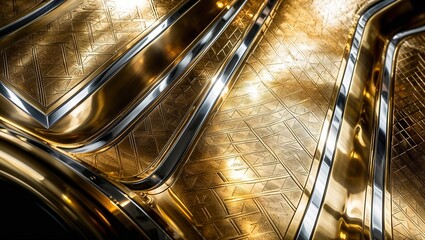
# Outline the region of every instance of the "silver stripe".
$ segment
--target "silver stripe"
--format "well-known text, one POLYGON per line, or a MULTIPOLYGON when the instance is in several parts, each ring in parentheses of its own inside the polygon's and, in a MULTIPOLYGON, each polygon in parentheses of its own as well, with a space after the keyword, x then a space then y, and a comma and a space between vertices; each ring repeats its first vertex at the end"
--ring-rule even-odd
POLYGON ((32 147, 37 148, 48 154, 54 158, 60 163, 63 164, 71 169, 86 181, 97 188, 104 194, 114 200, 114 203, 118 205, 125 213, 127 213, 146 234, 154 239, 174 239, 169 234, 162 229, 140 206, 125 193, 100 175, 87 168, 83 165, 70 158, 69 157, 42 143, 12 130, 4 128, 4 126, 0 125, 0 130, 20 139, 24 139, 32 147))
POLYGON ((247 55, 248 51, 255 40, 257 35, 260 31, 265 21, 279 1, 280 0, 269 0, 264 6, 256 20, 240 43, 237 49, 221 68, 213 79, 213 83, 198 106, 182 128, 171 148, 158 168, 150 175, 146 178, 139 181, 131 182, 123 182, 132 189, 142 190, 151 189, 158 187, 167 181, 176 169, 177 169, 188 152, 196 137, 200 132, 208 117, 221 95, 223 91, 227 86, 247 55))
POLYGON ((21 17, 15 21, 4 26, 0 28, 0 39, 5 37, 7 35, 21 28, 38 18, 48 13, 56 8, 64 2, 66 1, 64 0, 51 0, 46 3, 44 3, 40 6, 24 16, 21 17))
POLYGON ((138 105, 118 123, 108 130, 104 132, 97 138, 90 143, 78 148, 71 149, 70 152, 77 153, 94 151, 101 148, 121 134, 132 121, 137 117, 146 109, 166 90, 186 71, 187 67, 195 63, 199 58, 216 40, 233 20, 245 4, 247 0, 238 0, 212 27, 196 44, 174 68, 150 91, 138 105))
POLYGON ((330 171, 332 166, 336 149, 336 143, 342 123, 342 118, 345 110, 347 95, 353 78, 354 68, 356 64, 360 45, 366 24, 370 18, 380 10, 396 0, 386 0, 373 5, 362 14, 357 24, 355 32, 341 84, 337 98, 336 103, 326 141, 323 155, 320 162, 319 170, 313 190, 312 194, 310 198, 299 230, 297 234, 297 239, 309 239, 311 238, 324 197, 324 195, 329 178, 330 171))
POLYGON ((387 162, 391 148, 387 144, 390 137, 391 137, 390 126, 391 113, 388 111, 390 103, 390 98, 393 94, 393 78, 391 78, 395 65, 396 50, 401 41, 410 36, 421 32, 425 32, 425 26, 396 34, 388 44, 383 71, 383 79, 381 88, 379 112, 378 117, 378 128, 376 134, 376 141, 374 161, 373 195, 372 196, 372 235, 373 239, 384 239, 384 210, 385 185, 387 162))
POLYGON ((8 88, 7 86, 0 82, 0 94, 7 98, 22 110, 36 120, 46 128, 49 128, 62 118, 78 104, 85 99, 106 82, 119 71, 137 54, 180 18, 199 0, 189 0, 182 5, 182 6, 167 17, 162 23, 157 26, 133 46, 122 56, 111 64, 85 86, 63 104, 47 115, 27 102, 8 88))

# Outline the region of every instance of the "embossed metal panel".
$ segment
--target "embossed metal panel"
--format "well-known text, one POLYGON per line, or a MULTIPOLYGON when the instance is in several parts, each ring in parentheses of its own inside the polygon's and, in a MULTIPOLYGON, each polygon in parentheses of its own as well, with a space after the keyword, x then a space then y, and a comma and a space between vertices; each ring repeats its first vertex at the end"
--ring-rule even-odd
MULTIPOLYGON (((21 151, 33 152, 50 164, 60 163, 66 165, 61 171, 74 172, 99 190, 99 199, 111 199, 103 202, 116 206, 121 218, 134 222, 136 230, 141 226, 143 239, 150 232, 165 238, 188 239, 332 239, 370 238, 425 239, 423 156, 423 95, 424 35, 416 35, 425 31, 425 4, 415 0, 143 0, 33 0, 29 1, 7 0, 0 2, 0 141, 22 146, 0 158, 0 165, 9 166, 10 156, 21 151)), ((34 161, 24 158, 25 165, 34 161)), ((18 174, 25 178, 25 171, 18 174)))

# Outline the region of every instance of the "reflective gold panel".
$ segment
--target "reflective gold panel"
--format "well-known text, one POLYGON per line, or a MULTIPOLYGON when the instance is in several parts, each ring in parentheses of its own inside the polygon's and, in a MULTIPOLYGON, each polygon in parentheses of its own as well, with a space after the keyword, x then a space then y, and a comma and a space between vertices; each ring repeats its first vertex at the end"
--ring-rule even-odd
POLYGON ((425 154, 425 125, 424 121, 425 111, 425 77, 424 73, 425 55, 425 35, 423 34, 408 39, 400 48, 397 58, 394 95, 394 112, 392 146, 391 173, 392 181, 392 207, 393 235, 394 239, 425 239, 425 163, 424 158, 425 154))
POLYGON ((335 7, 336 1, 283 1, 268 29, 247 61, 234 87, 230 90, 226 99, 207 127, 171 190, 193 215, 194 219, 205 239, 283 239, 296 209, 308 175, 323 121, 330 102, 332 90, 340 67, 342 54, 348 37, 347 33, 352 26, 352 19, 361 2, 353 1, 346 1, 343 7, 335 7))
POLYGON ((34 8, 44 0, 5 0, 0 2, 0 27, 2 27, 8 23, 14 21, 16 17, 34 8))

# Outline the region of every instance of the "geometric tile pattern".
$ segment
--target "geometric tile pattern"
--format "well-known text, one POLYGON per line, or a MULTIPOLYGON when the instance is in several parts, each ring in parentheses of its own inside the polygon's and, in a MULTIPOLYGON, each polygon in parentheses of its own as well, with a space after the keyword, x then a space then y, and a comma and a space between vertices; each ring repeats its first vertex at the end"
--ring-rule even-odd
POLYGON ((2 27, 6 22, 10 21, 16 16, 34 7, 41 2, 43 1, 41 0, 3 0, 1 1, 0 2, 0 27, 2 27))
POLYGON ((105 0, 86 0, 75 9, 65 14, 51 23, 14 44, 0 51, 0 80, 10 85, 26 99, 42 109, 44 109, 56 101, 97 69, 106 67, 104 63, 114 55, 134 38, 139 35, 170 9, 177 5, 181 1, 167 1, 161 0, 158 7, 155 1, 105 0))
POLYGON ((393 239, 425 239, 425 136, 425 35, 423 34, 408 39, 400 48, 396 61, 396 73, 395 80, 393 125, 391 166, 392 194, 392 209, 393 239))
POLYGON ((176 181, 171 188, 193 215, 201 233, 208 239, 282 239, 297 208, 309 172, 319 136, 339 69, 349 30, 353 25, 354 13, 364 1, 325 1, 290 0, 282 2, 270 26, 245 64, 235 85, 229 92, 223 104, 210 122, 176 181))
POLYGON ((219 67, 230 53, 237 42, 243 35, 243 31, 261 4, 257 1, 248 1, 234 20, 218 39, 193 68, 170 92, 145 118, 138 121, 132 131, 121 141, 106 151, 98 153, 77 155, 77 157, 88 163, 92 164, 97 168, 114 176, 123 177, 128 177, 138 175, 144 172, 159 156, 164 149, 169 139, 176 130, 193 103, 204 87, 211 79, 219 67))

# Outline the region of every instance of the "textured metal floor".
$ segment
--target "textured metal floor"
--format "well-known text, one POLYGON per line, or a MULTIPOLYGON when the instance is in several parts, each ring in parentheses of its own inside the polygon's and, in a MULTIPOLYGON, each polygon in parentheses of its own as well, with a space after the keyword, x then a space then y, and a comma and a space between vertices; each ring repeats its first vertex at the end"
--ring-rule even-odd
MULTIPOLYGON (((347 63, 347 57, 360 9, 377 0, 291 0, 273 1, 239 0, 233 1, 181 0, 173 1, 85 0, 80 3, 52 10, 50 15, 43 16, 42 27, 37 23, 20 30, 25 36, 9 34, 17 41, 0 41, 0 106, 0 123, 16 131, 26 134, 99 171, 147 208, 164 232, 183 238, 199 234, 206 239, 282 239, 295 237, 310 202, 322 152, 320 141, 324 141, 336 99, 340 75, 347 63), (168 176, 155 187, 136 187, 132 182, 164 177, 154 171, 164 166, 182 131, 193 115, 206 91, 249 36, 250 30, 256 27, 261 30, 244 62, 235 72, 230 85, 225 87, 223 93, 199 134, 192 134, 193 142, 168 176), (98 77, 131 51, 133 55, 97 86, 98 77), (162 92, 141 111, 134 113, 154 86, 162 92), (222 27, 216 39, 210 36, 217 24, 226 21, 230 24, 222 27), (269 17, 261 15, 271 1, 276 4, 269 17), (174 81, 164 88, 158 80, 172 77, 174 81), (87 90, 88 94, 77 101, 69 100, 87 90), (192 22, 192 15, 205 17, 204 21, 192 22), (146 43, 141 50, 131 50, 141 42, 146 43), (262 18, 266 19, 265 26, 254 26, 262 18), (96 86, 88 91, 85 86, 96 86), (199 12, 206 8, 212 11, 199 12)), ((392 232, 394 239, 425 239, 425 169, 423 164, 425 148, 425 114, 423 100, 425 93, 425 34, 408 38, 399 48, 396 63, 391 170, 392 232)), ((350 155, 350 160, 333 168, 325 182, 331 189, 322 193, 321 212, 316 212, 311 238, 369 237, 374 183, 371 176, 376 163, 371 159, 376 150, 373 137, 377 121, 372 113, 379 110, 378 102, 373 104, 358 122, 343 121, 348 130, 338 138, 355 139, 360 147, 340 146, 331 155, 344 160, 342 154, 350 155), (369 150, 367 156, 354 156, 361 147, 369 150), (352 130, 354 135, 343 135, 352 130)), ((24 1, 12 0, 0 2, 0 34, 3 26, 47 1, 24 1)), ((368 78, 356 104, 372 99, 377 102, 379 89, 366 94, 377 83, 368 78)), ((354 107, 343 116, 361 114, 354 107)), ((367 67, 368 62, 358 68, 367 67)))
POLYGON ((425 144, 424 140, 425 136, 425 108, 424 104, 425 88, 424 62, 425 52, 425 36, 424 34, 409 38, 401 47, 397 61, 397 68, 395 81, 394 100, 394 110, 391 171, 392 177, 392 203, 393 229, 394 239, 425 239, 425 207, 423 203, 425 202, 425 144))

